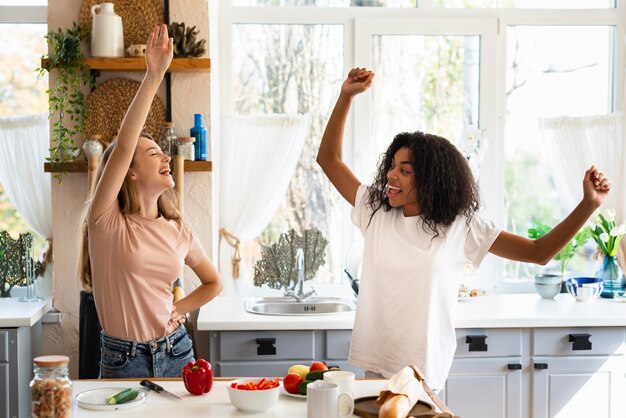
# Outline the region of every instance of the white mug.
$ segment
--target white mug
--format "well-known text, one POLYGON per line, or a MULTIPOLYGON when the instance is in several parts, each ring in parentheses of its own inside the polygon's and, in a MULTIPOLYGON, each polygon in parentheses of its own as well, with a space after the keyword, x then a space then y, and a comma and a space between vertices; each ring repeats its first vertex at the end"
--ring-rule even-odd
POLYGON ((340 392, 345 392, 349 393, 354 396, 354 389, 355 375, 352 371, 338 370, 332 370, 324 373, 323 378, 324 381, 337 384, 340 392))
POLYGON ((307 418, 337 418, 348 417, 352 415, 354 411, 354 400, 351 394, 344 392, 340 392, 338 384, 326 382, 322 380, 317 380, 307 385, 307 418), (342 414, 340 410, 340 399, 346 399, 346 403, 350 403, 350 409, 348 413, 342 414))

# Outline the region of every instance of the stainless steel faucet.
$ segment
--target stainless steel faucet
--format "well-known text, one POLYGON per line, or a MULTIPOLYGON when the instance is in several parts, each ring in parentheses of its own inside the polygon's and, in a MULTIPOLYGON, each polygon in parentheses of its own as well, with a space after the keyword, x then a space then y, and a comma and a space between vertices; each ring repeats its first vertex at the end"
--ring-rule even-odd
POLYGON ((288 290, 285 292, 285 296, 291 297, 295 298, 298 302, 302 302, 309 297, 317 293, 314 289, 304 294, 303 290, 305 274, 305 267, 304 252, 302 248, 298 248, 296 252, 296 269, 298 273, 298 280, 294 287, 299 287, 296 294, 293 289, 288 290))

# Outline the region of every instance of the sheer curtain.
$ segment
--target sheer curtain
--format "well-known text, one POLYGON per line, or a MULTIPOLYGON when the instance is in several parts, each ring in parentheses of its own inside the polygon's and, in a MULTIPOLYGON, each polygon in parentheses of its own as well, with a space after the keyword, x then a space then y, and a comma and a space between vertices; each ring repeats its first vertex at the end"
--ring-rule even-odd
MULTIPOLYGON (((0 180, 9 199, 15 206, 24 220, 33 231, 42 236, 50 243, 52 235, 51 189, 50 174, 43 171, 43 167, 49 146, 49 122, 47 114, 37 114, 33 115, 4 117, 0 118, 0 180)), ((52 296, 51 273, 47 273, 45 277, 46 284, 36 282, 42 290, 40 296, 52 296)))
POLYGON ((220 181, 220 225, 222 232, 219 251, 220 270, 224 283, 223 295, 246 295, 252 291, 245 265, 241 261, 239 269, 239 278, 233 278, 233 257, 238 256, 232 245, 237 239, 241 241, 254 239, 259 235, 271 220, 277 207, 284 196, 301 153, 310 123, 310 118, 306 116, 276 115, 264 115, 260 116, 234 116, 225 118, 222 123, 220 181))
MULTIPOLYGON (((608 115, 581 117, 540 118, 539 125, 541 133, 547 148, 547 154, 550 161, 559 196, 564 208, 568 211, 572 210, 578 203, 582 197, 582 179, 585 170, 594 165, 600 169, 609 179, 612 184, 612 191, 602 207, 615 209, 617 223, 626 221, 626 182, 624 168, 625 162, 623 128, 623 115, 618 112, 608 115)), ((622 241, 622 251, 626 247, 622 241)))

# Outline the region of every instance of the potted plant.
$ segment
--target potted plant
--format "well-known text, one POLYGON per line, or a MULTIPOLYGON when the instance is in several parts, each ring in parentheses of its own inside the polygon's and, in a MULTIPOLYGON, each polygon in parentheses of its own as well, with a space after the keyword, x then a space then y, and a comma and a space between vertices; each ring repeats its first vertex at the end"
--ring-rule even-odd
POLYGON ((0 297, 10 297, 13 286, 19 286, 27 284, 27 279, 26 275, 27 267, 27 263, 31 263, 35 277, 43 273, 43 263, 31 259, 29 260, 25 249, 32 246, 33 237, 30 233, 21 234, 17 240, 14 240, 7 231, 0 231, 0 263, 0 297))
POLYGON ((42 67, 38 69, 38 78, 44 77, 45 72, 56 71, 56 82, 46 91, 49 95, 49 118, 57 117, 53 125, 51 140, 50 156, 45 159, 62 171, 54 175, 61 182, 62 176, 66 173, 64 164, 77 156, 79 150, 76 146, 75 137, 84 133, 86 116, 85 108, 86 97, 82 90, 86 87, 92 88, 95 84, 88 67, 82 63, 84 56, 82 51, 89 34, 87 28, 74 23, 72 28, 48 32, 45 37, 48 41, 49 49, 48 55, 42 62, 42 67))
POLYGON ((597 244, 598 248, 598 253, 602 255, 602 264, 595 274, 595 277, 603 280, 604 287, 600 296, 604 298, 613 298, 617 296, 623 296, 626 289, 626 280, 623 272, 618 263, 618 250, 621 239, 626 232, 626 227, 624 224, 616 225, 614 209, 606 209, 604 212, 599 214, 595 217, 593 226, 588 226, 586 229, 597 244))
MULTIPOLYGON (((564 280, 564 275, 568 265, 574 256, 578 248, 582 247, 587 242, 591 235, 590 231, 586 228, 582 228, 574 237, 553 259, 558 262, 561 279, 562 283, 564 280)), ((540 222, 536 222, 535 227, 528 229, 528 238, 535 239, 542 237, 552 230, 552 227, 540 222)))

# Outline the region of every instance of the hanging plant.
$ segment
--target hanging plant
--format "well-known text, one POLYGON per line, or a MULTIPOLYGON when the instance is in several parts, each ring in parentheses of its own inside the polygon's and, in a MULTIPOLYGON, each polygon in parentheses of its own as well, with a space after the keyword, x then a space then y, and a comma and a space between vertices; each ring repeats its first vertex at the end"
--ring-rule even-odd
POLYGON ((86 115, 85 110, 86 98, 83 90, 86 86, 91 90, 95 85, 88 66, 82 63, 84 56, 82 52, 83 46, 89 37, 89 32, 87 28, 74 23, 72 28, 48 32, 45 37, 49 46, 49 54, 42 62, 42 67, 37 69, 39 79, 43 77, 46 73, 55 70, 57 75, 55 84, 47 90, 49 97, 49 118, 58 117, 53 125, 51 141, 50 155, 46 159, 55 169, 62 170, 53 175, 60 182, 65 173, 65 163, 77 157, 79 151, 75 142, 75 136, 84 134, 86 115))

